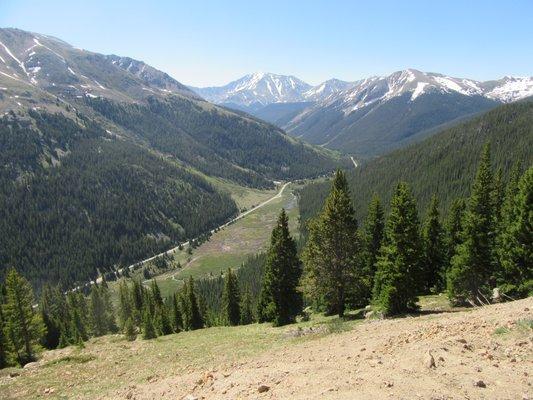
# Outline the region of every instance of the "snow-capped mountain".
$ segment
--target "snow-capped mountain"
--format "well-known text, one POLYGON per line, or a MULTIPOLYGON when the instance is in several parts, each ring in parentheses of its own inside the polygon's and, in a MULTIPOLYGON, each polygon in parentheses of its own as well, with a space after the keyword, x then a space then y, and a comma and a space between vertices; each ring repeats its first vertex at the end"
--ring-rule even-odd
POLYGON ((284 119, 282 127, 291 134, 303 138, 312 143, 357 154, 361 156, 372 156, 398 147, 413 140, 420 139, 442 125, 489 109, 499 104, 516 101, 533 95, 533 77, 506 77, 499 80, 483 82, 470 79, 452 77, 436 73, 426 73, 411 68, 381 77, 371 77, 354 83, 347 88, 334 93, 303 108, 297 113, 290 116, 290 120, 284 119))
MULTIPOLYGON (((14 104, 25 102, 21 94, 29 92, 43 96, 50 93, 58 97, 65 95, 77 97, 105 97, 117 100, 133 101, 151 95, 165 95, 170 93, 192 98, 199 99, 198 95, 168 75, 142 62, 129 58, 95 53, 76 48, 61 40, 50 36, 14 29, 0 29, 0 87, 9 87, 13 92, 7 99, 17 99, 14 104)), ((8 101, 6 107, 12 102, 8 101)))
POLYGON ((503 102, 515 101, 533 95, 533 77, 522 78, 514 77, 506 77, 498 81, 481 82, 469 79, 451 77, 436 73, 427 73, 412 69, 408 69, 383 77, 373 77, 354 83, 347 90, 339 91, 336 95, 327 97, 319 106, 328 106, 333 104, 342 109, 345 114, 378 102, 383 102, 408 93, 410 94, 410 101, 414 101, 420 96, 430 93, 455 93, 467 96, 481 96, 503 102))
POLYGON ((330 79, 315 86, 310 89, 302 94, 302 100, 309 101, 323 101, 333 95, 352 87, 357 83, 353 82, 348 82, 336 79, 330 79))
POLYGON ((223 104, 239 106, 246 108, 256 108, 273 103, 285 103, 302 101, 302 94, 312 88, 310 85, 293 76, 288 76, 260 72, 247 75, 222 87, 190 88, 207 100, 219 104, 223 104))

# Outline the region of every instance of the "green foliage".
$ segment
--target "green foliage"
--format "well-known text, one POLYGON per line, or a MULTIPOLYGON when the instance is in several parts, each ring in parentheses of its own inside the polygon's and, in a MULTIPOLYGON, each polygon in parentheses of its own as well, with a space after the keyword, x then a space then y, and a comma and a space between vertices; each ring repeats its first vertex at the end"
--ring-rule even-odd
POLYGON ((375 267, 381 246, 383 241, 385 222, 384 211, 379 198, 375 193, 368 207, 368 211, 363 232, 363 246, 364 270, 363 277, 365 280, 362 285, 366 289, 364 295, 365 300, 370 300, 373 286, 373 280, 376 272, 375 267))
POLYGON ((530 167, 521 178, 517 185, 513 179, 509 184, 505 208, 503 218, 505 222, 499 242, 501 246, 498 253, 501 265, 501 272, 499 278, 499 284, 503 287, 505 292, 512 296, 525 296, 533 294, 533 167, 530 167))
POLYGON ((288 217, 284 209, 282 209, 271 235, 270 245, 267 254, 258 308, 258 319, 262 322, 271 322, 276 326, 281 326, 293 322, 297 314, 301 311, 302 305, 301 295, 297 290, 298 283, 301 275, 301 263, 297 255, 296 243, 290 235, 288 224, 288 217))
POLYGON ((187 310, 187 330, 193 330, 203 328, 204 325, 204 321, 200 312, 197 298, 195 290, 194 280, 190 275, 187 285, 185 289, 185 307, 187 310))
POLYGON ((225 322, 229 325, 234 326, 239 324, 241 315, 240 308, 240 292, 237 279, 235 275, 229 267, 225 276, 224 288, 222 298, 223 315, 225 322))
POLYGON ((148 307, 147 306, 143 315, 143 323, 142 327, 143 339, 148 340, 153 339, 157 337, 157 333, 154 324, 153 320, 153 316, 150 311, 148 307))
POLYGON ((250 291, 247 289, 241 299, 240 310, 240 324, 245 325, 253 323, 255 319, 252 304, 252 296, 250 291))
POLYGON ((0 119, 0 141, 17 142, 19 135, 31 137, 33 142, 60 140, 63 145, 57 147, 55 153, 50 153, 58 166, 51 168, 42 166, 47 150, 33 155, 32 161, 16 162, 16 155, 32 151, 18 143, 12 155, 4 160, 10 168, 0 170, 0 240, 0 278, 4 275, 8 265, 16 265, 37 289, 45 282, 59 283, 62 289, 70 288, 73 283, 96 279, 97 269, 104 272, 114 269, 116 265, 127 265, 167 249, 174 243, 200 234, 223 223, 238 210, 228 194, 220 193, 204 179, 182 167, 127 141, 105 137, 106 133, 98 126, 89 122, 83 127, 62 116, 43 113, 33 114, 36 127, 19 120, 0 119), (56 131, 61 133, 66 139, 57 138, 56 131))
MULTIPOLYGON (((533 142, 533 100, 501 106, 467 122, 445 130, 421 142, 364 163, 355 170, 350 169, 347 175, 356 216, 361 221, 365 216, 366 208, 375 192, 387 204, 398 182, 405 181, 412 187, 413 193, 421 210, 426 210, 434 193, 438 195, 443 216, 447 215, 453 200, 468 197, 477 166, 477 159, 471 155, 480 154, 484 144, 489 141, 493 144, 493 157, 495 167, 502 168, 504 180, 507 177, 516 159, 527 165, 533 164, 533 153, 530 149, 533 142)), ((310 219, 319 213, 330 189, 331 181, 304 186, 299 195, 299 206, 302 223, 304 227, 310 219)))
POLYGON ((495 270, 495 252, 496 222, 495 210, 493 198, 493 191, 494 185, 490 153, 490 147, 487 143, 484 149, 473 186, 466 213, 463 222, 463 241, 457 249, 457 254, 453 257, 451 266, 447 277, 448 295, 451 301, 457 304, 466 303, 484 303, 483 299, 490 298, 490 281, 493 277, 495 270))
POLYGON ((131 318, 129 318, 125 321, 124 326, 124 334, 127 340, 129 341, 133 341, 137 338, 137 333, 135 327, 131 318))
POLYGON ((313 177, 335 168, 335 161, 324 152, 319 152, 310 146, 290 138, 280 130, 268 124, 249 118, 243 118, 234 113, 213 107, 205 108, 196 102, 179 97, 170 96, 163 99, 154 96, 148 98, 146 103, 120 104, 104 98, 95 99, 85 98, 83 103, 106 118, 145 139, 153 148, 173 155, 182 161, 209 175, 218 176, 249 186, 260 187, 270 187, 273 185, 265 178, 276 179, 285 179, 313 177))
POLYGON ((438 199, 434 195, 429 207, 422 231, 423 251, 423 255, 422 288, 425 293, 434 292, 439 292, 443 290, 445 286, 446 253, 445 244, 445 236, 443 228, 440 221, 440 216, 438 199))
POLYGON ((5 282, 6 293, 2 307, 4 335, 4 341, 8 342, 8 348, 12 351, 11 355, 16 363, 23 365, 34 360, 42 336, 46 331, 39 314, 34 311, 33 307, 34 301, 33 292, 29 282, 14 269, 10 269, 7 274, 5 282))
POLYGON ((305 268, 304 277, 304 288, 307 296, 313 304, 324 307, 328 314, 336 313, 342 318, 348 300, 351 296, 356 301, 365 295, 363 288, 363 270, 358 259, 360 252, 360 240, 357 230, 357 225, 346 179, 343 171, 336 171, 331 191, 319 216, 309 224, 309 237, 303 255, 305 268))
POLYGON ((457 246, 462 242, 462 234, 463 228, 462 223, 466 206, 464 199, 455 199, 452 203, 450 209, 445 225, 445 242, 447 250, 446 253, 446 275, 450 265, 451 260, 456 253, 457 246))
POLYGON ((397 185, 391 201, 390 214, 387 221, 385 241, 381 248, 377 263, 377 268, 373 293, 374 302, 385 315, 394 315, 416 309, 417 296, 421 291, 421 273, 422 249, 420 243, 418 213, 415 200, 407 184, 402 182, 397 185))

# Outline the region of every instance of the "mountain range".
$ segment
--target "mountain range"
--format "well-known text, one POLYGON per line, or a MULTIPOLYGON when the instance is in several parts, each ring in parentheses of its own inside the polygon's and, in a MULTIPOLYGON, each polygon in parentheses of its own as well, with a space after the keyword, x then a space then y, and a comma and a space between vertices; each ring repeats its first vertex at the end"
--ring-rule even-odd
POLYGON ((533 77, 507 77, 497 80, 481 82, 476 80, 450 77, 442 74, 422 72, 414 69, 408 69, 381 77, 377 76, 354 82, 346 82, 332 79, 313 87, 295 77, 263 73, 251 74, 225 86, 199 89, 190 88, 206 99, 231 108, 240 109, 283 128, 291 135, 302 138, 311 143, 354 154, 363 158, 378 155, 424 137, 444 126, 464 119, 501 104, 516 101, 533 95, 533 77))
POLYGON ((61 282, 63 287, 92 278, 98 273, 154 255, 180 241, 197 236, 223 223, 239 211, 228 191, 220 189, 226 181, 249 187, 272 188, 273 181, 312 177, 331 172, 338 164, 339 158, 329 151, 314 147, 290 136, 280 129, 251 116, 209 103, 175 79, 143 62, 126 57, 100 54, 76 48, 57 38, 16 29, 0 29, 0 233, 0 276, 10 266, 15 266, 38 286, 44 282, 61 282), (212 178, 221 183, 214 187, 212 178))

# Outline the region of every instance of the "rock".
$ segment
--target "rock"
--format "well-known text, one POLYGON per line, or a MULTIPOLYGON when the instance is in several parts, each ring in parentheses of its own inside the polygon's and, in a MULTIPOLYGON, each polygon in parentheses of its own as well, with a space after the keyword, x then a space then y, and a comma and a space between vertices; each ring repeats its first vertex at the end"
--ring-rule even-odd
POLYGON ((198 397, 197 397, 192 394, 187 395, 184 399, 185 400, 198 400, 198 397))
POLYGON ((26 364, 25 364, 23 368, 26 369, 31 369, 35 368, 39 366, 39 363, 37 362, 31 362, 26 364))
POLYGON ((424 361, 425 366, 429 369, 434 368, 436 367, 434 358, 430 351, 428 351, 425 356, 424 361))
POLYGON ((463 338, 459 339, 457 339, 457 342, 465 344, 468 342, 463 338))
POLYGON ((365 319, 367 319, 371 318, 375 316, 375 312, 372 310, 365 313, 365 319))
POLYGON ((12 371, 9 373, 9 377, 13 378, 19 376, 20 376, 20 372, 16 371, 12 371))
POLYGON ((474 384, 475 387, 486 388, 486 384, 481 380, 477 380, 479 381, 475 381, 474 384))
POLYGON ((263 393, 269 391, 270 387, 266 385, 262 384, 263 385, 259 385, 257 390, 258 390, 259 393, 263 393))
POLYGON ((499 288, 498 289, 497 287, 493 289, 492 296, 492 301, 496 303, 501 302, 501 297, 500 293, 499 288))

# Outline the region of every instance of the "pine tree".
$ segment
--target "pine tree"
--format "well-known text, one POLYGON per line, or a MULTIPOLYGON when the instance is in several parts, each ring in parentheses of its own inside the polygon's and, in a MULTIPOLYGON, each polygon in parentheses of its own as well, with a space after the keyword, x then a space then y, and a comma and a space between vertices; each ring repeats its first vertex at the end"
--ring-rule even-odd
POLYGON ((124 334, 127 340, 129 341, 133 341, 137 338, 137 333, 134 326, 132 318, 130 317, 125 321, 124 326, 124 334))
POLYGON ((240 324, 245 325, 250 324, 254 322, 254 317, 252 307, 252 297, 250 291, 246 290, 243 295, 241 300, 240 309, 240 324))
POLYGON ((493 189, 492 194, 492 198, 494 213, 495 222, 498 226, 501 221, 501 216, 503 204, 505 196, 505 189, 503 177, 503 171, 499 167, 494 176, 493 189))
POLYGON ((147 340, 152 339, 157 337, 157 335, 155 327, 153 321, 153 316, 150 312, 149 307, 146 307, 146 308, 143 314, 143 339, 147 340))
POLYGON ((364 229, 363 245, 364 247, 363 252, 365 267, 364 273, 363 273, 365 281, 363 286, 366 288, 364 296, 366 300, 370 300, 372 291, 374 278, 376 270, 375 266, 383 240, 385 223, 384 212, 378 195, 375 192, 369 205, 368 213, 364 229))
POLYGON ((45 332, 45 328, 39 315, 33 309, 34 300, 32 288, 27 280, 17 273, 16 269, 10 269, 7 273, 5 281, 6 295, 4 301, 3 310, 6 336, 14 353, 17 362, 22 365, 33 360, 40 340, 42 336, 45 332))
POLYGON ((3 305, 3 298, 0 293, 0 369, 1 369, 9 365, 9 355, 12 349, 8 348, 9 344, 7 339, 5 336, 4 332, 6 328, 2 309, 3 305))
POLYGON ((439 205, 437 197, 434 195, 431 200, 422 232, 422 239, 424 248, 423 271, 423 289, 426 294, 432 291, 438 292, 444 289, 446 260, 446 254, 443 229, 440 220, 439 205))
POLYGON ((89 305, 90 309, 91 331, 94 336, 100 336, 105 335, 108 331, 108 321, 106 313, 105 301, 102 297, 101 291, 98 285, 96 284, 92 286, 90 296, 90 303, 89 305))
POLYGON ((456 253, 457 248, 462 241, 462 232, 463 228, 462 225, 465 209, 465 203, 464 199, 455 199, 452 203, 450 209, 445 225, 445 242, 447 250, 446 253, 446 276, 450 267, 451 260, 456 253))
POLYGON ((231 326, 239 325, 240 319, 240 295, 237 278, 231 269, 228 268, 224 281, 224 285, 222 297, 222 307, 223 317, 226 323, 231 326))
POLYGON ((169 314, 169 311, 165 303, 162 304, 156 308, 156 312, 158 313, 159 324, 159 328, 161 335, 167 335, 173 333, 173 329, 169 314))
POLYGON ((130 291, 126 282, 122 281, 119 285, 119 310, 118 314, 119 320, 119 326, 124 329, 125 322, 133 317, 133 303, 130 291))
POLYGON ((305 267, 304 286, 306 294, 315 304, 324 306, 328 314, 336 313, 343 318, 349 291, 354 291, 350 294, 355 300, 364 298, 364 283, 362 267, 357 268, 360 255, 360 240, 357 231, 357 223, 350 198, 347 182, 343 172, 337 171, 333 182, 331 191, 319 216, 310 222, 308 242, 304 250, 304 263, 305 267))
POLYGON ((181 309, 180 307, 178 295, 175 292, 172 298, 172 310, 171 308, 172 316, 172 323, 174 331, 174 332, 178 333, 184 329, 183 325, 183 321, 181 309))
POLYGON ((391 201, 390 213, 386 227, 386 238, 381 248, 377 263, 377 269, 373 293, 374 301, 385 315, 393 315, 409 311, 416 308, 417 295, 422 291, 421 266, 422 252, 419 233, 419 224, 416 203, 410 190, 406 183, 401 182, 397 186, 391 201))
POLYGON ((527 296, 533 294, 533 167, 530 167, 521 178, 515 190, 512 180, 509 186, 508 195, 514 197, 513 201, 509 200, 510 205, 506 207, 506 213, 503 217, 506 224, 501 236, 499 253, 501 265, 500 285, 505 293, 512 296, 527 296))
POLYGON ((293 322, 297 314, 301 311, 302 305, 301 294, 296 290, 301 274, 301 263, 297 255, 296 243, 290 234, 288 226, 288 216, 283 208, 271 235, 270 247, 267 253, 258 309, 259 318, 261 322, 272 322, 276 326, 281 326, 293 322))
POLYGON ((204 322, 201 314, 199 308, 197 298, 195 291, 194 281, 191 275, 189 278, 187 292, 187 305, 189 310, 190 320, 190 329, 194 330, 203 328, 204 322))
POLYGON ((451 267, 448 273, 447 279, 448 295, 451 301, 455 304, 473 303, 484 304, 490 296, 491 282, 495 269, 495 247, 496 227, 494 211, 494 205, 493 176, 491 168, 490 145, 487 144, 484 149, 473 186, 463 224, 462 243, 457 250, 457 254, 453 257, 451 267))

